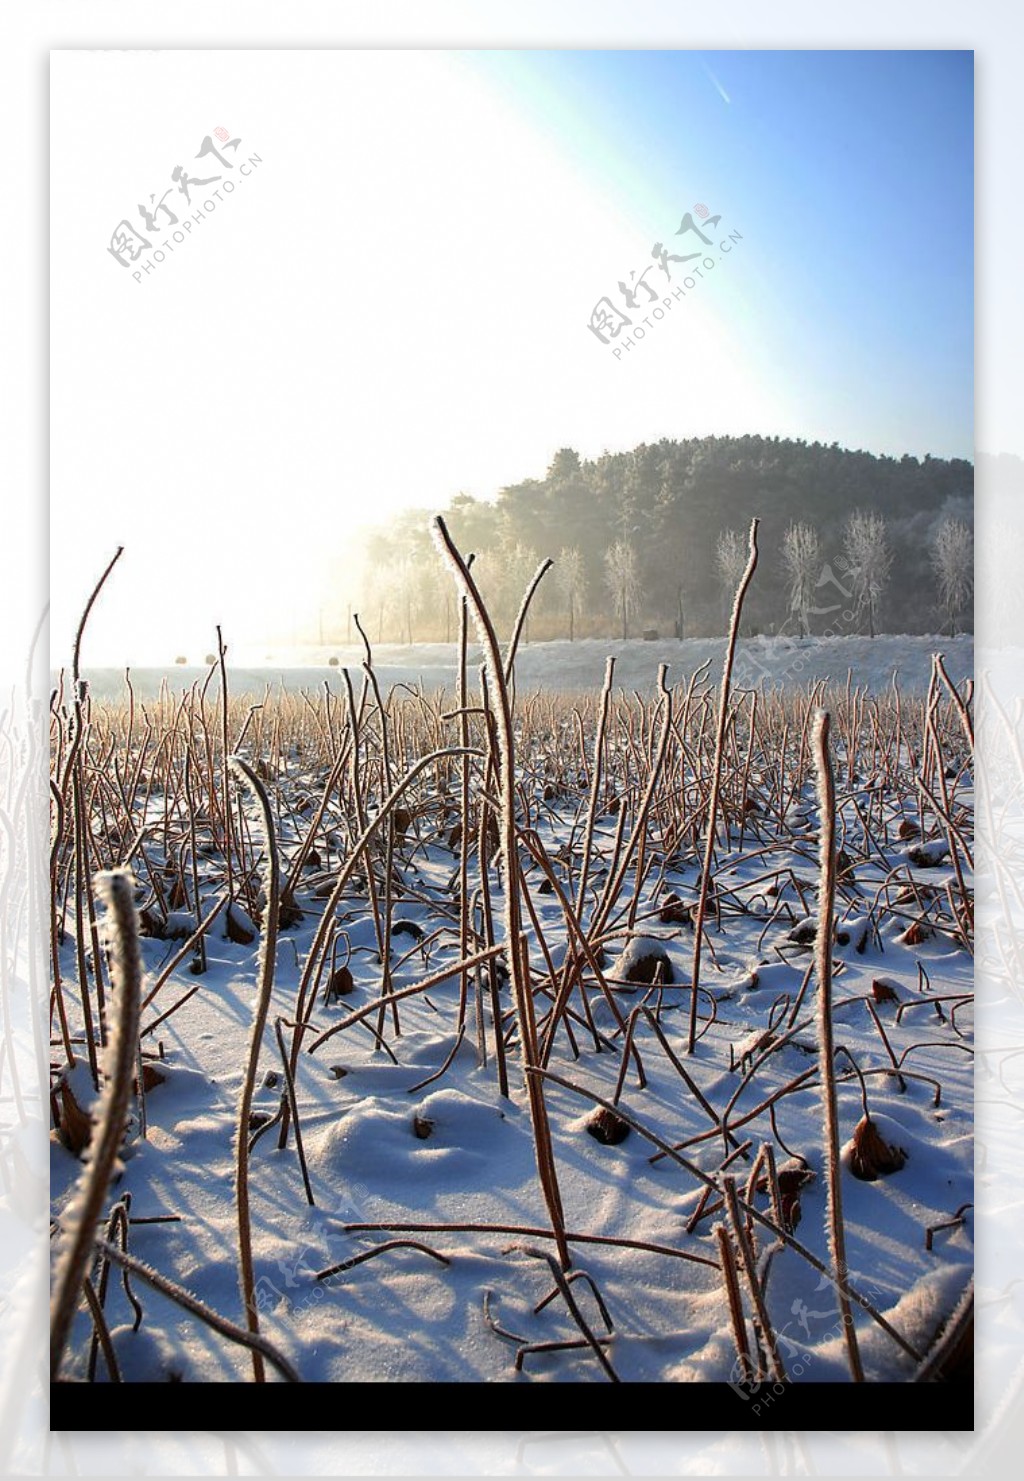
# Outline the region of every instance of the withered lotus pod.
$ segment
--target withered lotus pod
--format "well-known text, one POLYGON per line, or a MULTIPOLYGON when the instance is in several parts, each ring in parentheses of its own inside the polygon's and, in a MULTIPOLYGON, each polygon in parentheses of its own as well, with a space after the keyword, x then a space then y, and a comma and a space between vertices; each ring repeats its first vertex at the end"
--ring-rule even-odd
POLYGON ((879 1177, 899 1171, 905 1164, 907 1157, 905 1150, 885 1140, 872 1119, 865 1115, 857 1124, 850 1142, 847 1146, 850 1170, 854 1176, 863 1181, 876 1181, 879 1177))
POLYGON ((603 1145, 618 1145, 629 1135, 630 1128, 624 1120, 606 1107, 599 1107, 585 1123, 586 1132, 603 1145))

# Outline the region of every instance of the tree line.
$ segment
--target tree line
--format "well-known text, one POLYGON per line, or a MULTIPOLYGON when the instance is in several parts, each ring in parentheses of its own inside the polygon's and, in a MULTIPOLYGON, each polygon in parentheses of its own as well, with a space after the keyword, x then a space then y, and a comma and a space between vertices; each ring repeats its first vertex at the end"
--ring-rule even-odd
MULTIPOLYGON (((443 513, 460 549, 474 554, 474 575, 498 620, 509 623, 541 559, 555 559, 531 612, 529 638, 709 636, 723 631, 746 556, 750 517, 760 518, 760 567, 745 610, 745 632, 794 634, 955 631, 970 627, 973 584, 973 465, 966 460, 883 456, 800 440, 747 436, 668 440, 585 461, 570 447, 557 451, 545 475, 504 487, 492 501, 456 493, 443 513)), ((425 511, 411 509, 367 537, 360 606, 364 624, 378 642, 451 640, 456 612, 449 579, 432 548, 425 511)))

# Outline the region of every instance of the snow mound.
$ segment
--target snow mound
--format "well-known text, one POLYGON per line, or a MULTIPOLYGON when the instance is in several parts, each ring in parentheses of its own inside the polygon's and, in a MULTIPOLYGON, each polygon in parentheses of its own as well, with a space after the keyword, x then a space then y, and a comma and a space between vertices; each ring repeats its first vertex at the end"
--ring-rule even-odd
POLYGON ((309 1164, 324 1178, 383 1192, 420 1186, 454 1190, 485 1186, 524 1140, 514 1123, 514 1112, 456 1090, 444 1089, 422 1097, 409 1097, 405 1107, 370 1097, 340 1114, 338 1119, 309 1142, 309 1164))

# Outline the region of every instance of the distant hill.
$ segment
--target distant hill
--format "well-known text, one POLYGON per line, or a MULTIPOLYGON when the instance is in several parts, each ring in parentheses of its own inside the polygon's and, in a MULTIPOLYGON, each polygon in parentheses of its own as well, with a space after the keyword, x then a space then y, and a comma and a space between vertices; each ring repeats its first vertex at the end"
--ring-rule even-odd
MULTIPOLYGON (((723 631, 727 603, 715 556, 720 533, 733 528, 745 538, 751 517, 760 517, 760 565, 745 608, 745 632, 791 630, 792 619, 780 549, 788 526, 805 521, 817 530, 823 575, 820 605, 850 608, 828 576, 844 581, 844 524, 853 510, 875 511, 885 518, 892 557, 891 577, 879 606, 878 627, 885 632, 936 632, 944 623, 931 566, 931 543, 940 524, 949 517, 973 526, 974 467, 968 460, 883 456, 805 441, 747 435, 659 441, 585 462, 569 447, 559 450, 544 476, 501 488, 493 502, 456 494, 444 515, 462 550, 477 552, 479 581, 502 620, 508 621, 538 560, 576 547, 580 582, 572 593, 565 560, 546 577, 532 620, 534 638, 567 636, 570 608, 576 636, 616 634, 619 623, 606 575, 606 553, 617 540, 630 545, 640 589, 630 628, 672 634, 681 620, 685 636, 709 636, 723 631)), ((375 638, 423 640, 451 635, 453 607, 449 579, 431 549, 422 512, 411 512, 370 537, 367 552, 372 588, 363 600, 375 638)), ((866 630, 866 619, 843 620, 840 612, 811 616, 812 633, 838 621, 845 632, 866 630)), ((968 612, 959 625, 971 627, 968 612)))

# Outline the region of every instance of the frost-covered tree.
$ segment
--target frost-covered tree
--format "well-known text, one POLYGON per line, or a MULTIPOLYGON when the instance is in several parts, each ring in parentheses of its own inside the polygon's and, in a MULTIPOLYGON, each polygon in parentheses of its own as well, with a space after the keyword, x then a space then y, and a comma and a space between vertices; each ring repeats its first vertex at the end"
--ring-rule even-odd
POLYGON ((821 572, 820 548, 817 531, 808 523, 798 522, 790 525, 782 539, 782 562, 787 581, 791 611, 796 614, 801 636, 809 636, 809 617, 813 602, 816 583, 821 572))
POLYGON ((424 594, 424 569, 412 556, 401 556, 394 561, 390 569, 390 587, 394 595, 395 603, 402 626, 398 640, 412 645, 414 639, 414 621, 425 608, 424 594))
POLYGON ((576 615, 581 610, 585 597, 587 585, 584 558, 578 546, 570 546, 562 549, 558 557, 555 568, 557 586, 564 601, 568 622, 568 636, 570 641, 574 640, 576 615))
POLYGON ((500 576, 498 610, 503 620, 511 624, 518 614, 525 594, 537 571, 539 560, 537 552, 518 540, 512 545, 501 550, 498 554, 501 572, 500 576))
POLYGON ((747 545, 741 533, 735 529, 731 528, 720 531, 715 550, 715 567, 722 588, 723 604, 727 622, 738 585, 745 569, 748 555, 747 545))
POLYGON ((629 633, 629 621, 639 607, 641 592, 638 557, 635 548, 628 539, 619 539, 605 552, 605 571, 606 583, 614 601, 621 621, 622 638, 627 640, 629 633))
MULTIPOLYGON (((357 601, 354 605, 354 614, 359 616, 367 633, 379 644, 384 640, 385 619, 390 620, 395 594, 392 582, 391 562, 369 565, 362 571, 357 601)), ((346 642, 352 642, 352 620, 347 627, 346 642)))
POLYGON ((973 592, 973 535, 968 525, 960 520, 947 517, 937 529, 932 542, 931 561, 939 586, 939 596, 949 622, 949 636, 955 636, 957 623, 973 592))
POLYGON ((438 637, 443 629, 444 643, 451 642, 453 634, 453 620, 456 609, 456 597, 450 573, 446 566, 439 561, 428 567, 424 577, 424 584, 428 609, 434 614, 433 635, 438 637))
POLYGON ((892 560, 885 518, 876 512, 859 510, 851 513, 844 528, 844 550, 848 564, 848 571, 859 610, 867 611, 870 637, 874 638, 876 620, 881 600, 889 581, 892 560))
POLYGON ((507 543, 477 552, 473 570, 474 577, 493 617, 502 629, 509 630, 517 615, 525 592, 535 573, 539 563, 537 553, 521 542, 507 543))

